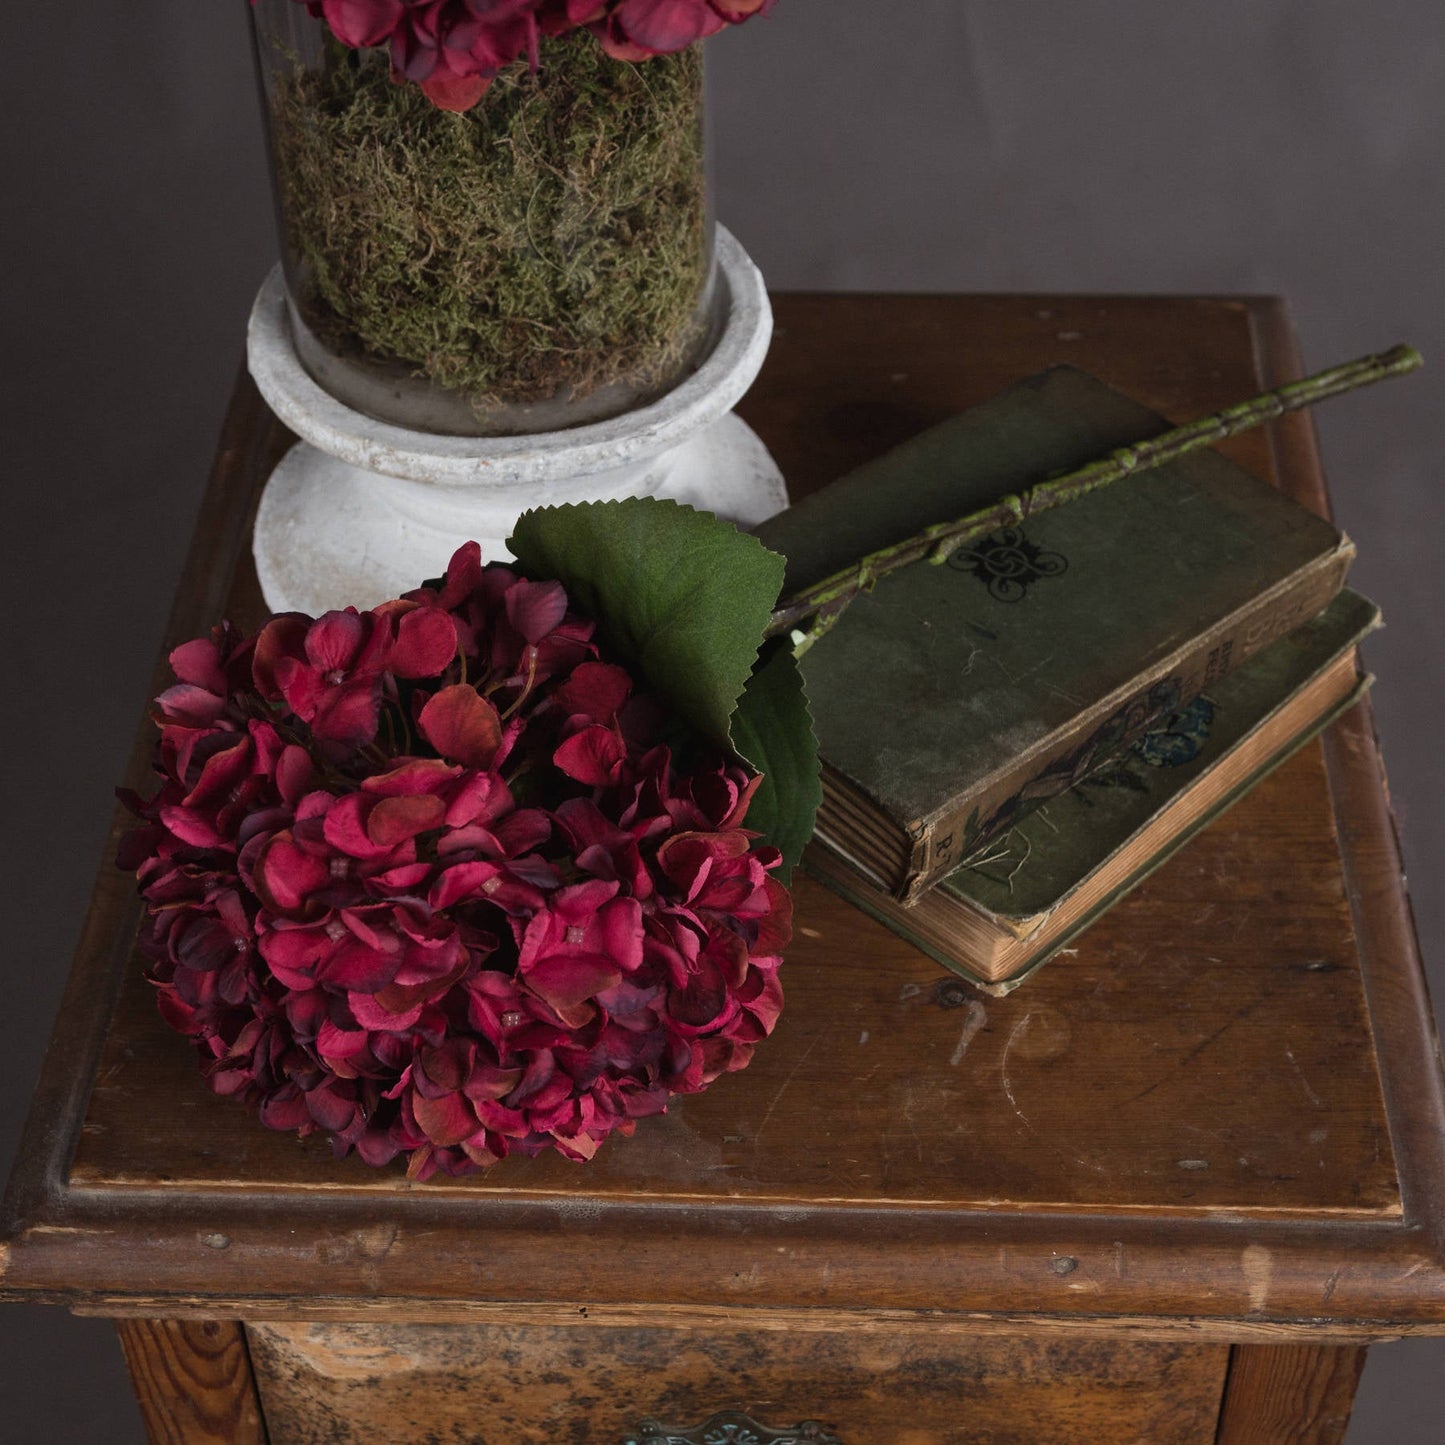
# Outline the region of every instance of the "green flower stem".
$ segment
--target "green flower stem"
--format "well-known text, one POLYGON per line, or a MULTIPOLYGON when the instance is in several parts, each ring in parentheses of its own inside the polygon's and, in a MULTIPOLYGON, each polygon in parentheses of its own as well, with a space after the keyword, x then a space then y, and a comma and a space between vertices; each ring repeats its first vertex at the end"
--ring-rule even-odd
POLYGON ((1018 494, 1006 496, 988 508, 928 528, 903 541, 869 554, 850 566, 782 600, 771 616, 767 635, 776 636, 810 624, 800 651, 830 626, 852 600, 890 572, 924 559, 941 564, 961 545, 1005 527, 1021 525, 1031 516, 1076 500, 1124 478, 1160 466, 1284 415, 1358 388, 1413 371, 1423 363, 1418 351, 1403 345, 1313 375, 1114 452, 1071 473, 1042 482, 1018 494))

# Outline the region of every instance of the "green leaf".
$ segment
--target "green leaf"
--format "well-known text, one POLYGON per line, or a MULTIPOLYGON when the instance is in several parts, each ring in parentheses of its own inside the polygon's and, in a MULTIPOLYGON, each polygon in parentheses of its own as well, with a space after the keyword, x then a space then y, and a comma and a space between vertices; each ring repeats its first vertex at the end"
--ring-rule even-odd
POLYGON ((508 545, 526 575, 561 581, 580 608, 599 620, 598 637, 609 653, 635 670, 647 687, 698 733, 724 747, 732 747, 731 721, 747 682, 783 581, 784 561, 752 537, 712 515, 653 497, 600 503, 582 503, 537 509, 521 515, 508 545))
POLYGON ((784 854, 782 882, 800 859, 804 846, 812 836, 815 815, 822 797, 817 743, 806 699, 803 676, 790 647, 781 642, 770 649, 751 676, 734 719, 733 734, 738 752, 764 776, 750 806, 744 826, 757 831, 784 854))

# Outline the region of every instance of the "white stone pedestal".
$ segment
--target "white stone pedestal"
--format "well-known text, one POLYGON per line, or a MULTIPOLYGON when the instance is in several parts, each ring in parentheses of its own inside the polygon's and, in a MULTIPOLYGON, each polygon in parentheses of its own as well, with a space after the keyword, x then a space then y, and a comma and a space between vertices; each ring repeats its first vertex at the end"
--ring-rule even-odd
POLYGON ((259 291, 248 329, 248 365, 259 389, 279 418, 303 439, 285 455, 265 487, 255 527, 254 550, 262 591, 271 609, 318 614, 334 607, 374 605, 440 575, 457 545, 476 539, 486 560, 507 558, 504 542, 520 512, 539 505, 649 495, 671 498, 749 527, 788 505, 782 476, 761 441, 731 410, 762 368, 773 321, 761 275, 736 240, 719 226, 717 236, 722 327, 718 343, 697 371, 658 401, 618 418, 560 432, 494 438, 439 436, 379 422, 338 402, 314 382, 301 366, 292 341, 283 279, 277 267, 259 291))

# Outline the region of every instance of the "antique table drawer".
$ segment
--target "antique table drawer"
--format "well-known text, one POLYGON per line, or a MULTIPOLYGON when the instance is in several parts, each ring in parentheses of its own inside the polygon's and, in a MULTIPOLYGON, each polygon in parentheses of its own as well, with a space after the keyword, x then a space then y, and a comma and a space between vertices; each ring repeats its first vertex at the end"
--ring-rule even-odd
POLYGON ((1229 1353, 1226 1346, 1153 1344, 1014 1336, 967 1337, 863 1328, 840 1332, 712 1331, 637 1328, 371 1324, 256 1324, 246 1330, 271 1445, 365 1442, 369 1445, 461 1445, 650 1445, 649 1419, 696 1445, 743 1445, 750 1433, 740 1425, 699 1428, 722 1411, 742 1411, 762 1428, 758 1440, 791 1439, 806 1420, 843 1445, 1098 1445, 1110 1442, 1213 1443, 1229 1353))

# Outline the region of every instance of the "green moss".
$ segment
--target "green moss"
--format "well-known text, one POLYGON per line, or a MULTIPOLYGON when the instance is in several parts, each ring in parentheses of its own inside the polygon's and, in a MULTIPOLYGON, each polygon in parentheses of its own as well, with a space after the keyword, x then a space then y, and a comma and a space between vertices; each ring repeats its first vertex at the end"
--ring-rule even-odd
POLYGON ((686 365, 703 337, 700 307, 708 266, 701 128, 701 59, 697 50, 635 66, 608 59, 589 35, 544 43, 537 73, 523 62, 497 78, 482 103, 464 115, 437 110, 414 85, 392 83, 384 55, 331 48, 323 70, 289 69, 272 87, 273 136, 284 223, 303 316, 322 342, 339 355, 404 364, 416 375, 465 395, 478 409, 563 395, 578 399, 618 382, 643 393, 665 388, 686 365))

